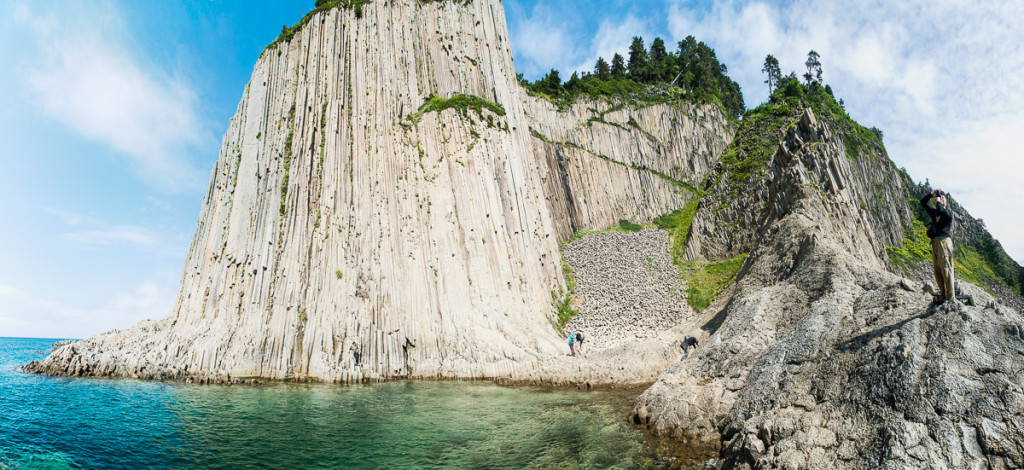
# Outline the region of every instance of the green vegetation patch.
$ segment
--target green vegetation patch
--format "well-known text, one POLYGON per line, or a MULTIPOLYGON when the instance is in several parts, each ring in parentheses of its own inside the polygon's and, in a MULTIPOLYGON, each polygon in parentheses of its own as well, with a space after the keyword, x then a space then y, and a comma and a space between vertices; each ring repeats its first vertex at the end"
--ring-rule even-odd
POLYGON ((472 110, 483 120, 483 110, 485 109, 497 115, 503 116, 507 113, 501 105, 474 95, 462 94, 456 94, 449 98, 442 98, 431 93, 423 104, 419 107, 417 112, 409 115, 408 118, 413 124, 417 124, 421 120, 423 115, 429 112, 439 112, 451 108, 456 109, 461 116, 468 117, 468 111, 472 110))
POLYGON ((574 292, 576 287, 575 277, 570 266, 565 260, 563 255, 561 262, 562 270, 567 289, 564 293, 558 293, 552 290, 552 297, 557 315, 557 330, 562 330, 571 319, 579 312, 571 307, 574 292))
POLYGON ((643 225, 637 224, 625 219, 620 219, 618 224, 619 228, 626 232, 636 232, 641 230, 644 228, 643 225))
POLYGON ((996 295, 994 291, 988 286, 993 285, 1005 285, 1004 280, 997 274, 996 269, 979 251, 972 246, 961 246, 956 251, 954 258, 954 277, 969 282, 982 287, 991 295, 996 295))
POLYGON ((727 260, 711 263, 700 261, 693 261, 685 262, 684 279, 687 285, 688 303, 695 309, 699 311, 706 309, 717 297, 720 292, 733 281, 747 258, 748 253, 744 253, 727 260))
POLYGON ((289 42, 299 30, 308 23, 315 14, 323 11, 327 11, 339 7, 353 10, 358 18, 362 18, 362 9, 364 5, 372 2, 372 0, 317 0, 315 4, 315 8, 304 16, 299 22, 290 27, 286 25, 282 27, 281 34, 271 43, 264 50, 276 48, 281 42, 289 42))
POLYGON ((864 157, 883 155, 885 151, 882 141, 883 132, 876 128, 868 128, 859 124, 848 115, 845 110, 827 90, 819 82, 812 82, 809 87, 802 85, 795 81, 791 81, 786 85, 794 84, 800 86, 804 92, 801 97, 804 104, 812 108, 817 118, 828 121, 833 130, 840 134, 847 152, 847 157, 854 160, 864 157))
POLYGON ((927 230, 923 214, 918 201, 908 197, 908 204, 913 208, 914 216, 911 222, 911 227, 909 231, 905 229, 903 243, 901 247, 886 246, 886 250, 890 263, 901 268, 905 271, 916 263, 932 261, 932 253, 930 240, 927 236, 927 230))
POLYGON ((728 76, 726 66, 719 61, 712 48, 690 36, 674 44, 667 44, 660 38, 655 38, 648 48, 640 36, 632 38, 627 57, 615 53, 610 63, 600 56, 592 72, 574 73, 564 83, 558 71, 552 68, 547 75, 533 82, 524 79, 522 74, 517 74, 517 80, 532 95, 542 97, 550 101, 562 112, 581 97, 596 100, 620 101, 637 106, 684 101, 717 104, 732 119, 740 118, 745 108, 740 86, 728 76))
POLYGON ((657 218, 653 222, 655 226, 669 232, 671 243, 670 251, 673 261, 677 266, 681 265, 684 259, 685 249, 685 243, 689 233, 694 217, 695 217, 699 200, 695 198, 689 202, 682 208, 657 218))
POLYGON ((798 99, 787 98, 776 102, 771 101, 746 112, 736 137, 729 145, 719 159, 723 165, 723 171, 728 173, 728 184, 734 188, 731 192, 734 197, 740 186, 744 186, 753 179, 765 176, 768 171, 767 167, 778 146, 778 140, 787 126, 798 118, 802 108, 798 99))
POLYGON ((564 295, 560 296, 559 293, 553 290, 551 293, 553 301, 557 314, 557 328, 560 332, 576 314, 580 313, 571 306, 572 298, 571 292, 564 292, 564 295))
POLYGON ((721 262, 711 262, 695 260, 688 261, 684 259, 686 241, 700 201, 695 198, 682 208, 653 220, 654 225, 669 232, 671 243, 670 251, 674 263, 680 269, 682 278, 687 285, 688 303, 698 311, 703 310, 715 300, 721 291, 733 281, 748 256, 747 252, 721 262))

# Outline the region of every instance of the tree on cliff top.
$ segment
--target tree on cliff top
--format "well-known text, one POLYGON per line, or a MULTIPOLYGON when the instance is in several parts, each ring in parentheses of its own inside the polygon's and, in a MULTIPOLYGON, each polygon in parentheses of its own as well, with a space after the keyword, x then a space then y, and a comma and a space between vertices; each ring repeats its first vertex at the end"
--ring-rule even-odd
POLYGON ((648 57, 643 41, 642 37, 635 35, 629 48, 629 61, 628 65, 630 78, 641 83, 646 82, 647 77, 648 57))
POLYGON ((626 73, 625 61, 623 56, 619 53, 615 53, 612 59, 611 66, 611 72, 612 78, 616 79, 620 79, 625 77, 626 73))
POLYGON ((769 93, 774 92, 775 88, 779 83, 782 77, 779 63, 777 58, 770 54, 768 54, 765 59, 762 71, 767 74, 767 78, 765 82, 769 87, 769 93))
POLYGON ((603 57, 599 57, 595 65, 595 69, 594 74, 598 79, 607 81, 612 78, 611 70, 607 62, 603 57))
POLYGON ((602 97, 619 97, 635 100, 650 84, 661 87, 654 94, 663 97, 655 100, 665 100, 667 85, 673 84, 679 87, 674 93, 699 101, 720 104, 729 116, 739 118, 745 109, 740 85, 728 77, 728 68, 719 62, 712 48, 690 36, 679 42, 679 52, 669 52, 661 38, 655 38, 649 50, 644 47, 643 39, 638 36, 633 38, 629 50, 628 71, 624 57, 618 53, 613 56, 610 67, 603 57, 598 58, 592 73, 584 72, 562 84, 552 79, 554 70, 532 84, 520 79, 520 83, 531 92, 542 94, 562 108, 569 105, 579 94, 593 98, 602 97), (679 80, 672 82, 679 71, 679 80))
POLYGON ((812 50, 808 54, 805 64, 808 72, 803 75, 808 86, 813 81, 821 84, 822 78, 822 70, 820 60, 820 56, 816 51, 812 50))

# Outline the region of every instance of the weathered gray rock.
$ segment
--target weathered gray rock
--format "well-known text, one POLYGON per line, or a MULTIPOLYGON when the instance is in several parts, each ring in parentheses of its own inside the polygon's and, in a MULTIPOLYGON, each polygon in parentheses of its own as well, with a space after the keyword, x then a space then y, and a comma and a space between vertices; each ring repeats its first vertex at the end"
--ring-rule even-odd
POLYGON ((1024 318, 1018 312, 998 304, 980 288, 961 284, 981 307, 968 307, 955 302, 932 306, 931 297, 888 271, 875 253, 876 233, 854 222, 870 218, 855 201, 859 184, 843 170, 849 162, 825 129, 823 142, 807 131, 800 134, 804 147, 795 149, 790 138, 773 157, 768 206, 774 215, 742 268, 734 294, 715 319, 704 326, 711 334, 696 354, 672 365, 640 399, 633 418, 658 433, 721 444, 719 468, 965 468, 969 467, 1018 468, 1024 465, 1024 390, 1024 342, 1019 334, 1024 318), (824 186, 826 167, 836 183, 824 186))
POLYGON ((623 218, 643 222, 678 208, 695 196, 680 183, 699 183, 734 131, 716 105, 664 104, 639 108, 584 101, 561 113, 548 101, 528 96, 516 82, 502 4, 495 0, 475 1, 465 5, 407 0, 366 4, 359 19, 344 7, 317 14, 289 41, 267 49, 257 63, 223 141, 183 271, 179 296, 167 318, 103 334, 59 349, 31 370, 53 374, 237 380, 253 378, 347 381, 401 377, 518 377, 563 353, 564 346, 554 327, 551 293, 565 290, 557 243, 580 230, 606 228, 623 218), (444 99, 461 93, 483 98, 502 106, 506 113, 452 109, 412 116, 431 93, 444 99), (347 348, 355 340, 364 350, 358 368, 347 348))

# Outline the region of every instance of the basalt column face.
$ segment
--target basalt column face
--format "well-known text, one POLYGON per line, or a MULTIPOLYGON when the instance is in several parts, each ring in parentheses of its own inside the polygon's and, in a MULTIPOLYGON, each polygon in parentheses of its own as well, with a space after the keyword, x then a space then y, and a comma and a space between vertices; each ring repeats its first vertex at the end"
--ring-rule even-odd
POLYGON ((643 222, 681 207, 695 196, 686 186, 698 186, 735 131, 719 108, 710 105, 664 104, 637 108, 583 101, 561 111, 543 99, 530 96, 516 82, 503 8, 499 1, 475 1, 465 5, 392 1, 364 4, 360 16, 342 7, 313 14, 291 39, 268 47, 257 62, 223 141, 183 271, 179 296, 168 317, 98 336, 58 350, 37 367, 47 373, 155 377, 308 379, 342 381, 395 377, 505 377, 563 352, 562 340, 555 329, 552 296, 565 290, 558 243, 581 230, 605 228, 623 219, 643 222), (421 108, 431 95, 453 102, 445 109, 421 108))

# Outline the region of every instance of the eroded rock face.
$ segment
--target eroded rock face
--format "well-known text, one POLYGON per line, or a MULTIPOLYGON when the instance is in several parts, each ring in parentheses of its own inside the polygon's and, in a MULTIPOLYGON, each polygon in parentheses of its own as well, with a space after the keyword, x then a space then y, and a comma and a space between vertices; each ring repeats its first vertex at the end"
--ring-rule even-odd
POLYGON ((857 202, 858 179, 843 177, 847 161, 825 128, 820 141, 804 133, 800 148, 784 141, 773 158, 768 206, 776 219, 765 227, 740 273, 733 296, 705 328, 710 334, 695 354, 671 366, 639 400, 633 418, 658 433, 721 444, 720 468, 1017 468, 1024 465, 1024 392, 1024 341, 1019 333, 1024 317, 971 285, 964 285, 979 307, 956 304, 933 305, 921 285, 887 272, 874 249, 881 235, 856 220, 871 220, 857 202))
POLYGON ((564 346, 553 325, 552 292, 565 290, 557 244, 579 230, 605 228, 623 219, 642 222, 679 208, 695 196, 685 187, 701 180, 734 132, 717 106, 661 104, 640 109, 582 102, 561 113, 548 101, 528 96, 516 82, 501 1, 475 1, 465 5, 408 1, 367 3, 360 19, 343 7, 317 14, 289 41, 267 49, 257 63, 224 139, 185 264, 178 300, 167 318, 104 334, 63 347, 27 370, 53 374, 177 378, 220 381, 250 378, 345 381, 399 377, 509 377, 524 373, 540 360, 561 355, 564 346), (463 94, 485 99, 502 107, 418 112, 430 94, 445 98, 463 94), (354 341, 363 352, 359 367, 349 349, 354 341))

